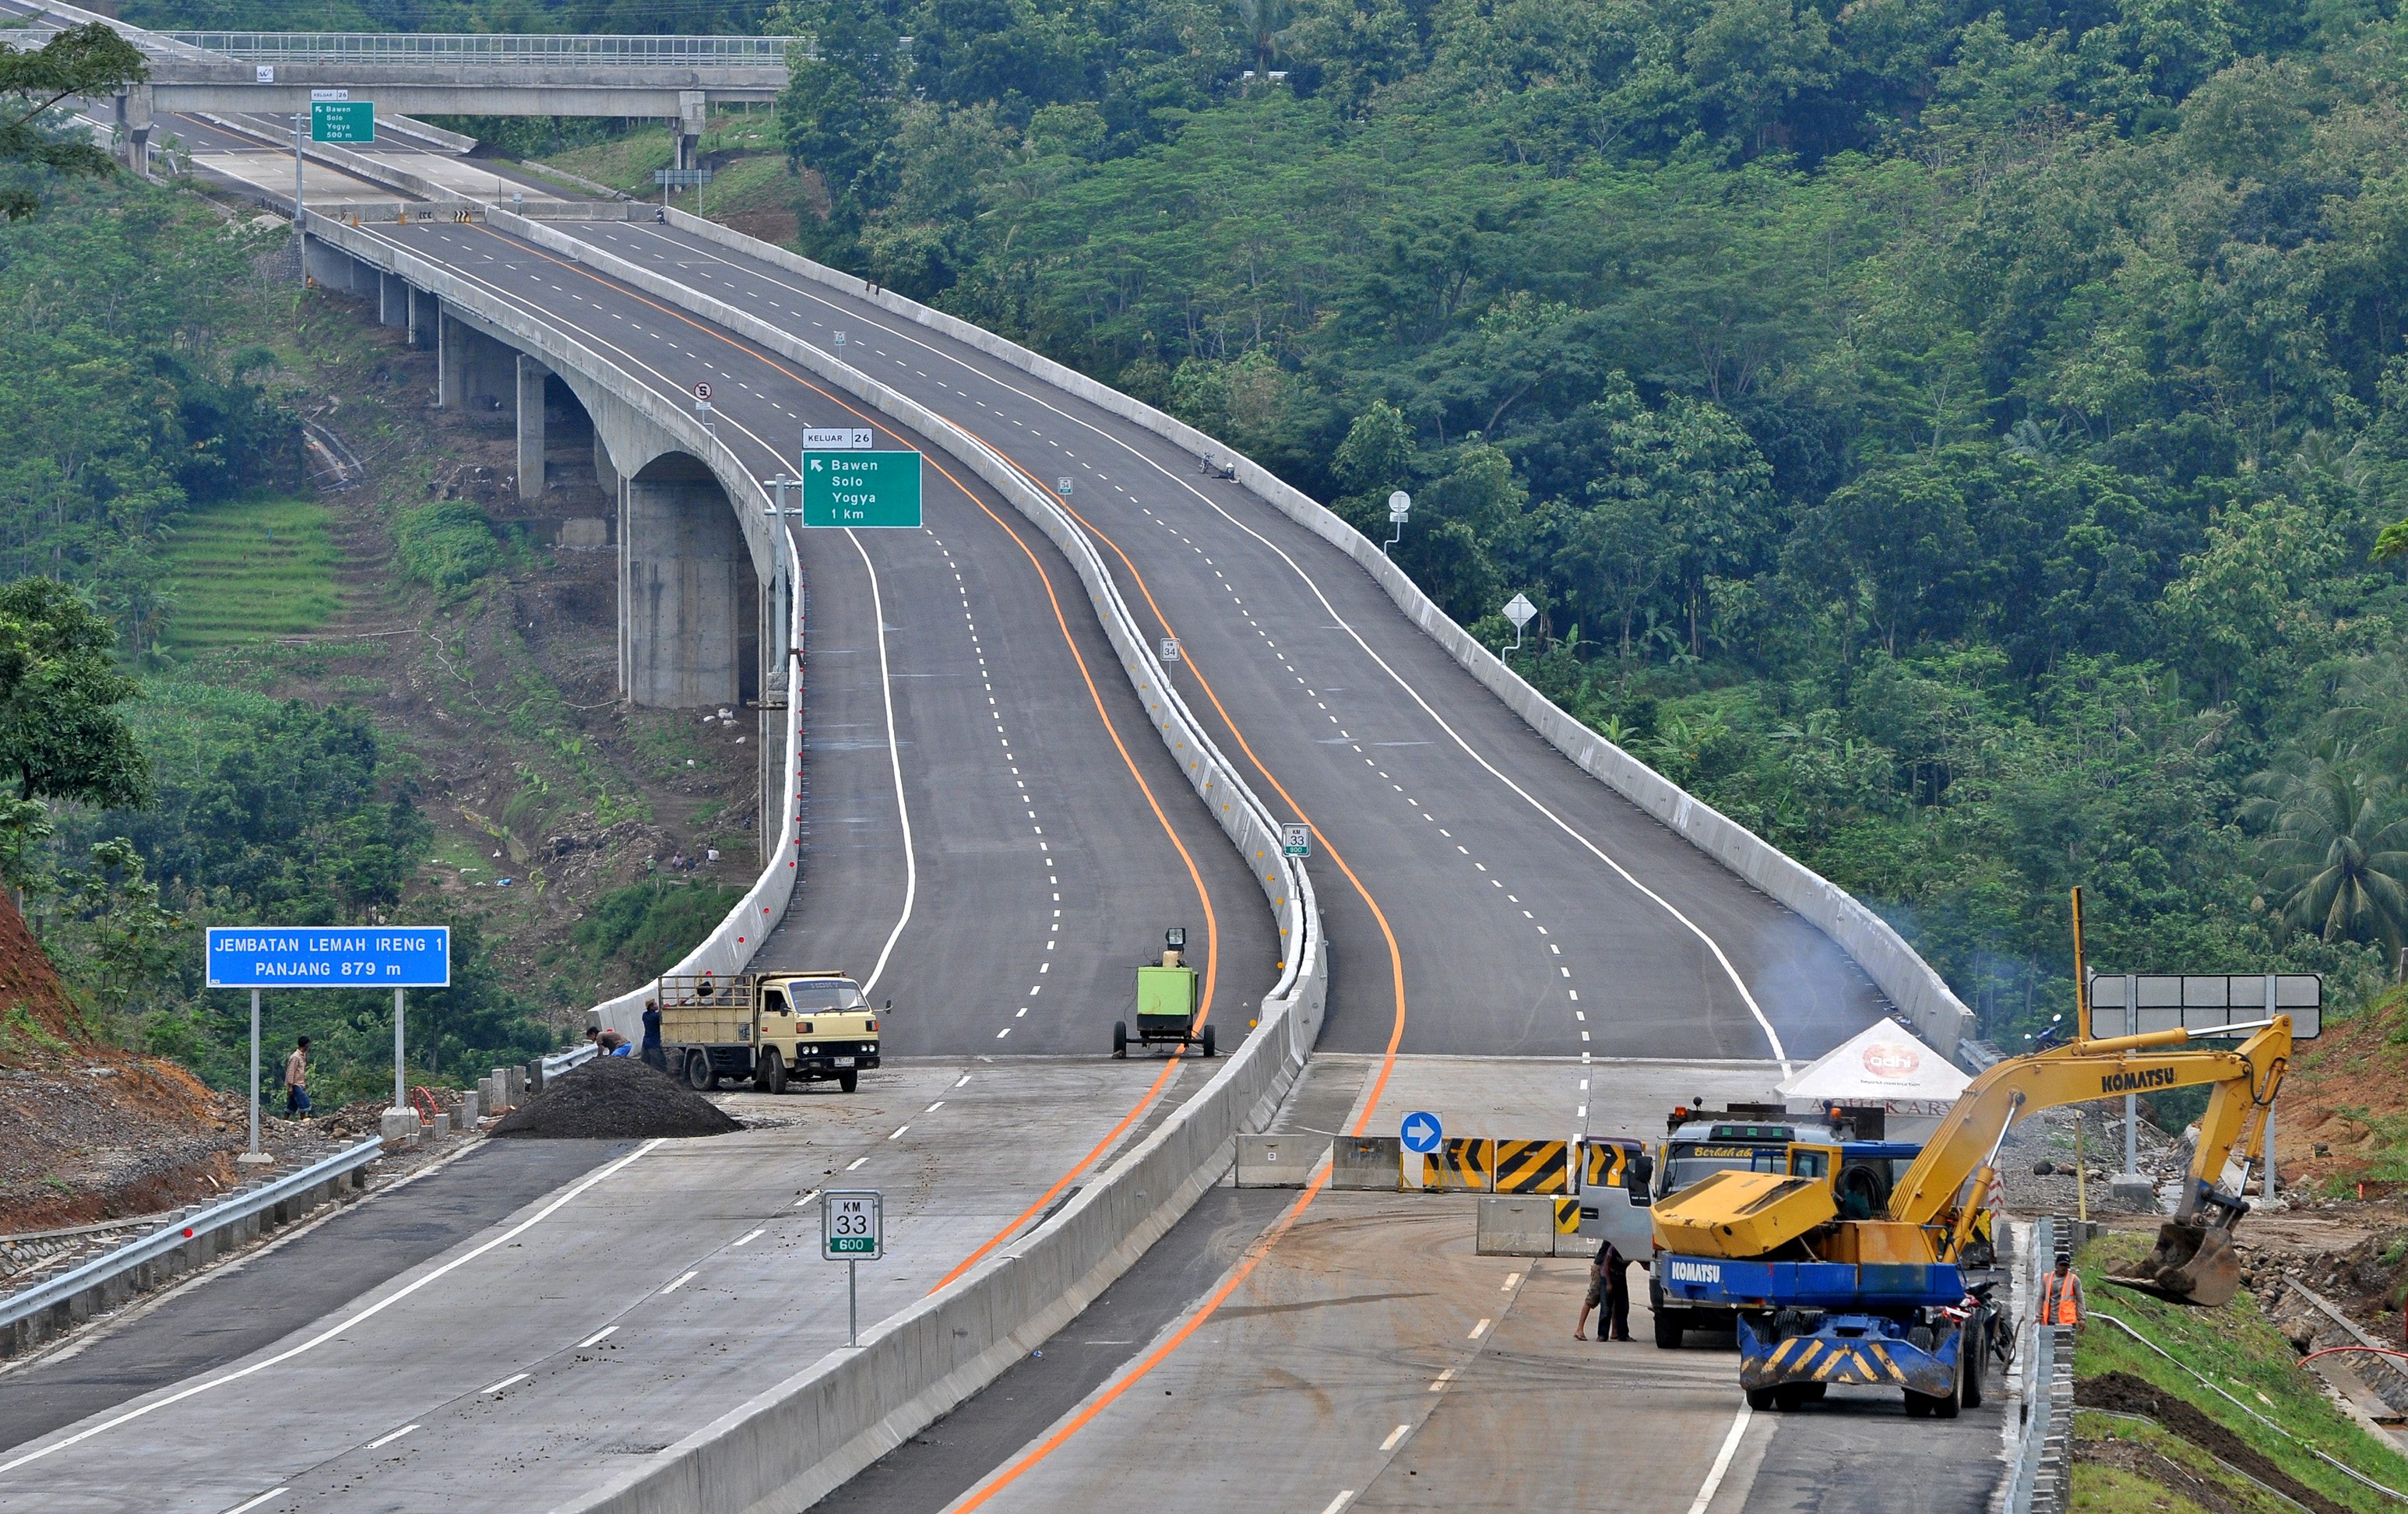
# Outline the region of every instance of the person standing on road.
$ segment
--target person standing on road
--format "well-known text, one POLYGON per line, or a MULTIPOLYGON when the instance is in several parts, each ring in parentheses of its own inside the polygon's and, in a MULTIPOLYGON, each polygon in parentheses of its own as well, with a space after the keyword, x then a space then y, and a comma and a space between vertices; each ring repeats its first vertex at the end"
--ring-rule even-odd
POLYGON ((2055 1259, 2055 1268, 2043 1281, 2041 1318, 2042 1323, 2068 1328, 2079 1326, 2087 1315, 2080 1277, 2071 1271, 2070 1252, 2058 1251, 2055 1259))
POLYGON ((1629 1295, 1626 1274, 1629 1262, 1610 1240, 1602 1241, 1591 1264, 1588 1285, 1573 1338, 1586 1340, 1585 1328, 1591 1310, 1598 1311, 1598 1340, 1631 1341, 1628 1326, 1629 1295))
POLYGON ((666 1064, 661 1033, 661 1013, 656 1000, 646 999, 642 1014, 641 1060, 649 1065, 666 1073, 666 1064))
POLYGON ((287 1118, 308 1118, 312 1107, 306 1085, 308 1067, 307 1055, 310 1043, 309 1037, 303 1036, 297 1038, 295 1046, 286 1061, 284 1072, 287 1105, 287 1118))

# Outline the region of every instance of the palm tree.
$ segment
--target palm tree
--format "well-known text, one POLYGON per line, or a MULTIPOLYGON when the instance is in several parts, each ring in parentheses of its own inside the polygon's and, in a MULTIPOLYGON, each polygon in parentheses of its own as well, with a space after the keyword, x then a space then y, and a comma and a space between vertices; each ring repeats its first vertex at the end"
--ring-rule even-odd
POLYGON ((1285 35, 1295 19, 1295 8, 1290 0, 1237 0, 1237 13, 1246 50, 1254 63, 1254 81, 1268 81, 1271 64, 1283 54, 1285 35))
POLYGON ((2397 785, 2387 777, 2367 772, 2350 746, 2318 751, 2303 762, 2294 759, 2254 776, 2248 785, 2256 795, 2243 807, 2243 820, 2267 828, 2258 848, 2265 898, 2287 923, 2329 940, 2378 940, 2394 955, 2408 942, 2408 816, 2400 812, 2397 785))

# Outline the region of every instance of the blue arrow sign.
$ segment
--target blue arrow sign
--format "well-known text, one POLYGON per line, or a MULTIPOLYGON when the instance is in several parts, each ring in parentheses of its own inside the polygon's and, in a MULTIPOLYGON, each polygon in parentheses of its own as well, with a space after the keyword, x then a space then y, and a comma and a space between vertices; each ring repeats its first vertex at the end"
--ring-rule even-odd
POLYGON ((1404 1150, 1418 1154, 1426 1154, 1438 1150, 1442 1139, 1442 1128, 1437 1117, 1426 1112, 1414 1112, 1406 1116, 1402 1122, 1400 1136, 1404 1150))

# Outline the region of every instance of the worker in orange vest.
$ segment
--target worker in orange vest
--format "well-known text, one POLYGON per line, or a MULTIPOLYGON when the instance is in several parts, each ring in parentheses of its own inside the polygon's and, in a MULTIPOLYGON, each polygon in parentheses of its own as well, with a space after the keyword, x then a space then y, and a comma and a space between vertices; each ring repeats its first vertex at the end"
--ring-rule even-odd
POLYGON ((2040 1322, 2061 1327, 2075 1327, 2083 1322, 2086 1310, 2080 1278, 2071 1271, 2070 1254, 2060 1250, 2055 1257, 2055 1270, 2043 1279, 2040 1322))

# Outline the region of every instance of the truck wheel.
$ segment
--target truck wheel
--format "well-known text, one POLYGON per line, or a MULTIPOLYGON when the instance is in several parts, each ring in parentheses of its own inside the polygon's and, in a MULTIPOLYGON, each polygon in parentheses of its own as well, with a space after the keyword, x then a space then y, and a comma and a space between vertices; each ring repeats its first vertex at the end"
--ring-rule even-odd
POLYGON ((781 1094, 787 1090, 788 1075, 780 1053, 773 1048, 765 1050, 756 1067, 754 1081, 757 1090, 771 1094, 781 1094))
POLYGON ((708 1092, 715 1086, 716 1079, 708 1052, 698 1050, 688 1052, 685 1069, 686 1079, 691 1087, 698 1092, 708 1092))
POLYGON ((859 1074, 857 1070, 846 1070, 838 1073, 838 1079, 841 1093, 849 1094, 853 1093, 857 1090, 859 1074))
POLYGON ((1909 1418, 1928 1418, 1931 1412, 1931 1400, 1926 1395, 1908 1389, 1904 1393, 1904 1409, 1909 1418))
POLYGON ((1784 1384, 1773 1391, 1774 1406, 1780 1411, 1786 1412, 1798 1409, 1814 1400, 1810 1389, 1818 1385, 1803 1383, 1784 1384))
POLYGON ((1656 1346, 1663 1350, 1677 1350, 1681 1348, 1684 1332, 1680 1316, 1672 1311, 1659 1308, 1654 1312, 1654 1333, 1656 1346))
POLYGON ((1214 1027, 1209 1024, 1201 1031, 1201 1050, 1203 1058, 1211 1059, 1216 1055, 1214 1027))
POLYGON ((1770 1411, 1775 1407, 1778 1390, 1771 1388, 1750 1388, 1744 1390, 1745 1400, 1750 1409, 1756 1411, 1770 1411))
POLYGON ((1957 1380, 1949 1392, 1930 1400, 1930 1411, 1937 1419, 1953 1420, 1958 1417, 1966 1378, 1966 1353, 1961 1350, 1963 1342, 1960 1331, 1958 1342, 1960 1349, 1957 1355, 1957 1380))
POLYGON ((1115 1021, 1112 1031, 1112 1057, 1124 1060, 1126 1056, 1127 1037, 1125 1022, 1115 1021))

